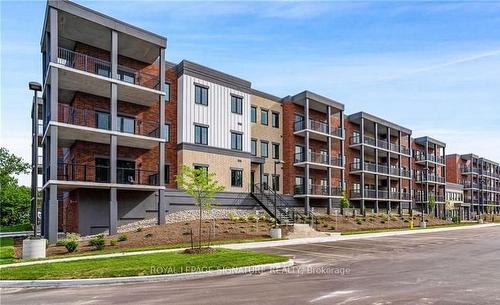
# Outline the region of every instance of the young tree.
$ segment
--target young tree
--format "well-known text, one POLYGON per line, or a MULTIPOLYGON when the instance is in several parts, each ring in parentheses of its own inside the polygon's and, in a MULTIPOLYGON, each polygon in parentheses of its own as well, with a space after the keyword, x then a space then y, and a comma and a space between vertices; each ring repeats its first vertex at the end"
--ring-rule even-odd
POLYGON ((195 169, 185 165, 183 165, 180 172, 177 176, 176 181, 181 189, 185 190, 188 195, 193 196, 194 204, 199 207, 199 249, 201 249, 202 241, 202 215, 203 209, 210 209, 214 201, 216 193, 223 191, 224 187, 218 183, 218 182, 215 178, 215 173, 210 173, 205 169, 201 168, 199 169, 195 169))
POLYGON ((342 194, 342 196, 340 200, 341 215, 344 215, 344 209, 350 207, 350 202, 348 197, 346 191, 343 191, 342 194))
POLYGON ((0 222, 2 226, 25 223, 29 223, 30 211, 30 188, 23 186, 19 186, 16 176, 20 174, 27 174, 29 171, 30 165, 22 160, 23 159, 10 153, 6 148, 0 147, 0 212, 1 218, 0 222))
POLYGON ((432 193, 429 197, 428 203, 429 213, 430 215, 433 212, 436 205, 436 200, 434 195, 432 193))
POLYGON ((449 200, 446 200, 445 203, 445 207, 446 215, 444 216, 448 217, 449 213, 453 210, 454 210, 455 207, 453 202, 449 200))

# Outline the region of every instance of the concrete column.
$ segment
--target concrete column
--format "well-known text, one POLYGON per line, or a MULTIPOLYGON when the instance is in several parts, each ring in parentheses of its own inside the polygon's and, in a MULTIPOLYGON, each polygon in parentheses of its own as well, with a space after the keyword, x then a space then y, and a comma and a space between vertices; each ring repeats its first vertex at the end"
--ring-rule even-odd
MULTIPOLYGON (((49 10, 50 28, 50 61, 53 62, 57 62, 58 56, 58 11, 55 9, 51 7, 49 10)), ((55 82, 51 81, 52 85, 55 82)))
MULTIPOLYGON (((167 207, 166 198, 165 199, 166 192, 163 188, 158 191, 157 224, 165 224, 165 215, 167 207)), ((162 141, 159 144, 159 156, 158 165, 159 175, 158 173, 159 181, 159 186, 164 186, 165 176, 165 145, 162 141)), ((160 94, 159 101, 159 108, 160 110, 159 117, 160 139, 166 139, 165 120, 165 96, 160 94)), ((159 72, 160 91, 165 92, 165 49, 161 47, 159 55, 160 59, 159 72)))
MULTIPOLYGON (((310 125, 309 118, 309 99, 307 98, 306 97, 304 110, 305 112, 306 129, 305 140, 305 151, 307 158, 306 160, 309 160, 309 130, 308 130, 310 125)), ((308 213, 310 208, 309 198, 308 193, 309 195, 309 189, 310 167, 308 163, 306 163, 305 168, 305 179, 304 184, 306 193, 305 202, 305 208, 304 206, 305 213, 308 213)))
POLYGON ((58 234, 58 210, 57 189, 57 185, 52 183, 49 187, 49 197, 47 213, 48 218, 47 227, 47 231, 44 238, 48 239, 50 244, 57 242, 58 234))
POLYGON ((118 79, 118 32, 112 29, 111 34, 111 74, 113 79, 118 79))
POLYGON ((113 235, 117 233, 118 210, 117 195, 117 189, 113 186, 110 190, 110 194, 109 213, 109 235, 113 235))

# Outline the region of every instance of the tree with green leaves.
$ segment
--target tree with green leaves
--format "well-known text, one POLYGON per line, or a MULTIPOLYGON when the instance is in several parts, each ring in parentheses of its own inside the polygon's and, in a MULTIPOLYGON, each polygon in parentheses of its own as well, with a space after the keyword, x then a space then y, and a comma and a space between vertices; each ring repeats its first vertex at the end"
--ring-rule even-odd
POLYGON ((31 201, 30 188, 25 186, 18 185, 17 175, 22 174, 28 174, 30 166, 29 163, 24 162, 23 159, 12 154, 5 148, 1 147, 0 152, 0 222, 2 226, 7 226, 17 224, 29 223, 30 219, 30 207, 31 201))
POLYGON ((431 214, 433 212, 436 205, 436 200, 434 194, 430 194, 428 202, 429 214, 431 214))
POLYGON ((344 215, 344 209, 349 208, 350 206, 350 202, 348 197, 346 191, 343 191, 342 194, 342 196, 340 200, 341 215, 344 215))
POLYGON ((202 246, 202 217, 203 209, 211 209, 214 202, 216 193, 221 192, 225 189, 223 186, 219 184, 215 177, 215 173, 211 173, 206 169, 202 168, 196 169, 183 165, 179 173, 176 178, 176 181, 179 187, 185 191, 189 195, 193 197, 194 203, 199 209, 199 250, 202 246))

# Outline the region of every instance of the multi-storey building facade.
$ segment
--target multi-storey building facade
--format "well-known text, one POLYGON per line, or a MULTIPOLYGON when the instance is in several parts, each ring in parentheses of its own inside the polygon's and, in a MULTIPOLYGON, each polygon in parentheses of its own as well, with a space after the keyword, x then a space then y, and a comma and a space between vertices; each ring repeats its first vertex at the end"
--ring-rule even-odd
POLYGON ((470 204, 472 213, 475 214, 495 211, 500 212, 500 167, 498 163, 489 160, 478 156, 474 154, 466 154, 462 155, 456 154, 446 155, 447 177, 447 181, 462 184, 464 188, 464 202, 470 204))
MULTIPOLYGON (((43 60, 43 95, 33 103, 33 160, 42 178, 42 233, 51 241, 55 241, 59 232, 78 232, 85 235, 107 232, 114 235, 121 224, 154 217, 160 225, 165 221, 165 214, 192 206, 192 199, 176 186, 175 178, 182 166, 205 168, 214 174, 226 190, 217 195, 218 206, 248 208, 265 207, 255 194, 256 190, 270 192, 291 207, 301 207, 307 212, 313 207, 323 208, 330 212, 337 207, 342 194, 346 194, 357 209, 378 212, 382 208, 411 213, 415 204, 423 204, 432 194, 438 203, 444 203, 446 177, 464 185, 465 204, 469 203, 479 212, 490 206, 499 207, 500 171, 498 164, 473 155, 449 156, 444 164, 445 144, 429 137, 411 139, 412 130, 363 112, 346 116, 342 103, 309 91, 282 98, 254 89, 249 81, 185 60, 175 64, 165 60, 166 38, 146 31, 68 1, 48 1, 41 45, 43 60)), ((37 187, 37 179, 33 179, 33 188, 37 187)))
POLYGON ((346 129, 349 140, 349 145, 347 155, 347 161, 349 168, 349 174, 347 188, 352 202, 364 212, 367 207, 377 213, 381 207, 389 211, 396 207, 400 213, 404 209, 412 209, 412 178, 411 174, 412 170, 411 141, 411 130, 367 113, 360 112, 348 116, 346 129))
POLYGON ((442 213, 445 201, 446 185, 446 169, 445 152, 446 144, 430 137, 418 137, 412 141, 414 178, 414 202, 421 207, 427 207, 427 203, 433 198, 436 203, 435 214, 439 216, 442 213))
POLYGON ((457 211, 458 213, 453 212, 454 216, 458 216, 461 219, 470 219, 471 215, 470 210, 470 204, 464 202, 464 186, 461 184, 446 182, 445 198, 445 202, 446 201, 450 203, 450 207, 452 206, 454 211, 457 211))
POLYGON ((312 206, 325 207, 331 212, 334 202, 337 202, 342 195, 345 174, 344 169, 344 105, 333 100, 308 91, 305 91, 294 96, 288 96, 283 99, 283 140, 284 182, 283 193, 292 196, 297 201, 302 202, 306 213, 312 206))

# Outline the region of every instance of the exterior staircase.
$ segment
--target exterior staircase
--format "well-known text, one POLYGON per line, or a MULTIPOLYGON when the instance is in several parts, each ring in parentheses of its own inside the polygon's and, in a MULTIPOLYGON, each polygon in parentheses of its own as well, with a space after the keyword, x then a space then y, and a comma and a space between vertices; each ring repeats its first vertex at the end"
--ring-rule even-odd
POLYGON ((299 222, 305 222, 307 219, 307 217, 297 211, 297 209, 293 207, 290 207, 288 203, 277 193, 273 190, 262 188, 261 184, 255 184, 252 189, 251 195, 259 204, 278 224, 287 225, 293 225, 299 222))

